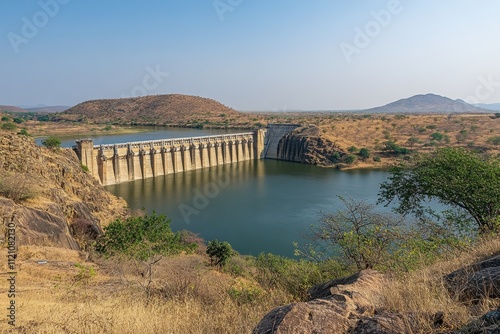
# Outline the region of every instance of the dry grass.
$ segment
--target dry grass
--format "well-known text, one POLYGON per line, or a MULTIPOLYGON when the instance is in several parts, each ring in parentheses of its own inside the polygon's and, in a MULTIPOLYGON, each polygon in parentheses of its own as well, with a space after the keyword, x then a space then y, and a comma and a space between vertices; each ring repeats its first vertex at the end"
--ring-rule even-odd
MULTIPOLYGON (((198 255, 186 255, 164 258, 156 268, 151 299, 147 302, 143 285, 146 279, 141 274, 144 268, 139 264, 130 261, 98 260, 94 263, 84 262, 84 254, 59 248, 24 246, 20 250, 17 262, 17 327, 13 333, 237 333, 249 333, 265 314, 275 307, 291 301, 288 295, 278 291, 266 291, 250 276, 236 278, 212 269, 205 257, 198 255), (97 274, 83 276, 81 267, 94 269, 97 274), (48 263, 39 263, 42 259, 48 263)), ((485 299, 475 304, 462 303, 448 294, 442 278, 453 271, 500 252, 500 238, 492 238, 469 250, 450 255, 444 260, 411 273, 389 277, 380 294, 375 298, 378 311, 402 314, 408 323, 407 333, 440 333, 462 327, 478 316, 500 305, 499 300, 485 299), (433 327, 433 319, 439 312, 443 314, 443 324, 438 328, 433 327)), ((0 284, 0 305, 7 305, 6 284, 0 284)), ((10 330, 3 320, 0 324, 0 333, 10 330)), ((4 263, 0 269, 5 272, 7 268, 4 263)), ((4 249, 0 256, 5 259, 4 249)))
POLYGON ((485 298, 477 303, 462 303, 455 297, 450 295, 445 286, 444 277, 451 272, 465 267, 481 260, 500 253, 500 237, 488 239, 471 249, 450 255, 445 259, 430 266, 405 275, 389 279, 378 301, 378 308, 394 313, 403 314, 408 325, 408 333, 441 333, 445 330, 457 329, 468 323, 476 317, 500 306, 499 300, 485 298), (443 325, 438 328, 434 326, 433 319, 439 313, 443 314, 443 325))
MULTIPOLYGON (((99 261, 95 263, 85 263, 78 252, 58 248, 26 246, 21 248, 17 263, 18 267, 16 304, 17 308, 17 326, 13 333, 216 333, 249 333, 252 329, 269 310, 286 302, 286 296, 261 290, 254 281, 230 276, 214 270, 208 266, 205 258, 198 255, 183 255, 162 260, 155 273, 153 298, 148 302, 141 284, 145 279, 141 276, 141 266, 128 261, 99 261), (97 275, 80 279, 77 263, 84 267, 94 267, 97 275), (255 299, 249 300, 228 292, 243 291, 260 291, 255 299), (40 260, 48 261, 44 264, 38 264, 40 260)), ((6 284, 0 284, 0 305, 8 305, 6 284)), ((5 321, 0 321, 0 332, 7 332, 9 328, 5 321)))

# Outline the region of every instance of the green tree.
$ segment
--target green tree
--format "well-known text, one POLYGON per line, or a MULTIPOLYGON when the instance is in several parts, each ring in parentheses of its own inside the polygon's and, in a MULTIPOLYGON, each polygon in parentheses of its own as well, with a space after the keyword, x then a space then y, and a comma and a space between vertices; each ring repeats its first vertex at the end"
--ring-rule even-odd
POLYGON ((409 144, 412 149, 414 145, 420 143, 420 142, 419 138, 415 137, 411 137, 407 140, 408 146, 409 144))
POLYGON ((430 135, 430 136, 432 140, 434 140, 441 141, 443 138, 443 134, 439 132, 435 132, 430 135))
POLYGON ((400 146, 393 141, 386 141, 385 144, 384 148, 382 148, 383 151, 397 155, 405 155, 410 153, 410 150, 406 148, 400 146))
POLYGON ((358 148, 354 146, 352 146, 348 148, 348 151, 351 153, 356 153, 358 150, 358 148))
POLYGON ((352 165, 356 160, 356 156, 354 155, 348 155, 344 157, 344 162, 348 164, 348 165, 352 165))
POLYGON ((60 139, 56 137, 52 136, 49 137, 42 141, 42 145, 48 148, 55 149, 60 147, 61 143, 60 139))
POLYGON ((365 160, 369 158, 371 155, 371 153, 369 149, 365 148, 361 148, 359 152, 360 153, 358 153, 361 158, 361 159, 365 160))
MULTIPOLYGON (((411 213, 423 219, 430 213, 435 217, 444 221, 450 218, 448 210, 441 214, 432 211, 424 204, 430 200, 434 199, 463 213, 467 214, 477 226, 481 232, 496 231, 499 225, 500 205, 500 160, 493 158, 487 158, 477 153, 457 148, 443 148, 432 154, 424 155, 417 159, 414 165, 406 169, 402 167, 394 168, 388 181, 383 183, 379 195, 379 201, 388 204, 397 200, 398 204, 396 212, 405 215, 411 213)), ((454 219, 461 215, 453 214, 454 219)))
POLYGON ((231 246, 228 242, 220 242, 217 240, 213 240, 208 243, 206 253, 209 255, 212 265, 216 265, 220 267, 223 267, 231 256, 235 254, 231 246))

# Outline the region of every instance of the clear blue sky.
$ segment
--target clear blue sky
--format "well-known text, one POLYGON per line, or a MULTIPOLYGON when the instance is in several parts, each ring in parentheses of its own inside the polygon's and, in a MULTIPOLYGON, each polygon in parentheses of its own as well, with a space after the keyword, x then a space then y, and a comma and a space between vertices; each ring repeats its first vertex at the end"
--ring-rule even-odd
POLYGON ((500 102, 500 1, 496 0, 399 0, 336 1, 332 0, 154 0, 147 1, 99 0, 1 0, 0 5, 0 104, 17 105, 53 104, 72 105, 91 99, 116 98, 133 95, 179 93, 213 98, 238 110, 319 110, 368 108, 417 94, 430 92, 454 98, 469 99, 487 103, 500 102))

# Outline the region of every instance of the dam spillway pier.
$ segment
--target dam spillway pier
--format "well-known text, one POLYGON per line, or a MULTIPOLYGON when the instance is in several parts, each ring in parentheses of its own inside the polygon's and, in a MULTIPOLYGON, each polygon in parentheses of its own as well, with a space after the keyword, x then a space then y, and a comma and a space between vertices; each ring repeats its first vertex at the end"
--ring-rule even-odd
POLYGON ((78 140, 75 149, 81 163, 89 168, 89 173, 97 179, 104 185, 109 185, 153 177, 183 172, 198 169, 261 158, 264 147, 264 129, 253 132, 220 135, 135 142, 116 144, 94 145, 92 140, 78 140))
POLYGON ((153 177, 184 172, 198 169, 251 160, 268 158, 273 159, 277 158, 275 153, 280 139, 286 134, 294 129, 296 125, 276 125, 270 125, 265 129, 260 129, 250 132, 209 136, 155 140, 114 144, 96 145, 89 139, 78 140, 73 148, 76 152, 81 163, 87 167, 91 175, 104 185, 110 185, 153 177))

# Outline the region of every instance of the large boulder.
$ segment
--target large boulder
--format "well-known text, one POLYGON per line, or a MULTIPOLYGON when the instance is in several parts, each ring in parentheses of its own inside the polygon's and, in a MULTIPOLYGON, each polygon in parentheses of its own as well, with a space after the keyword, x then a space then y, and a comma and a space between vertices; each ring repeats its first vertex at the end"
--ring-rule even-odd
POLYGON ((266 315, 254 329, 253 334, 292 333, 313 333, 318 334, 322 333, 337 334, 351 333, 364 334, 393 334, 405 332, 405 325, 401 316, 382 313, 375 315, 375 307, 374 302, 376 294, 381 290, 385 277, 379 272, 372 270, 365 270, 345 278, 331 281, 312 287, 309 292, 310 300, 306 302, 301 302, 276 308, 266 315))
POLYGON ((485 298, 500 298, 500 254, 456 271, 446 276, 445 279, 449 291, 463 301, 479 301, 485 298))

